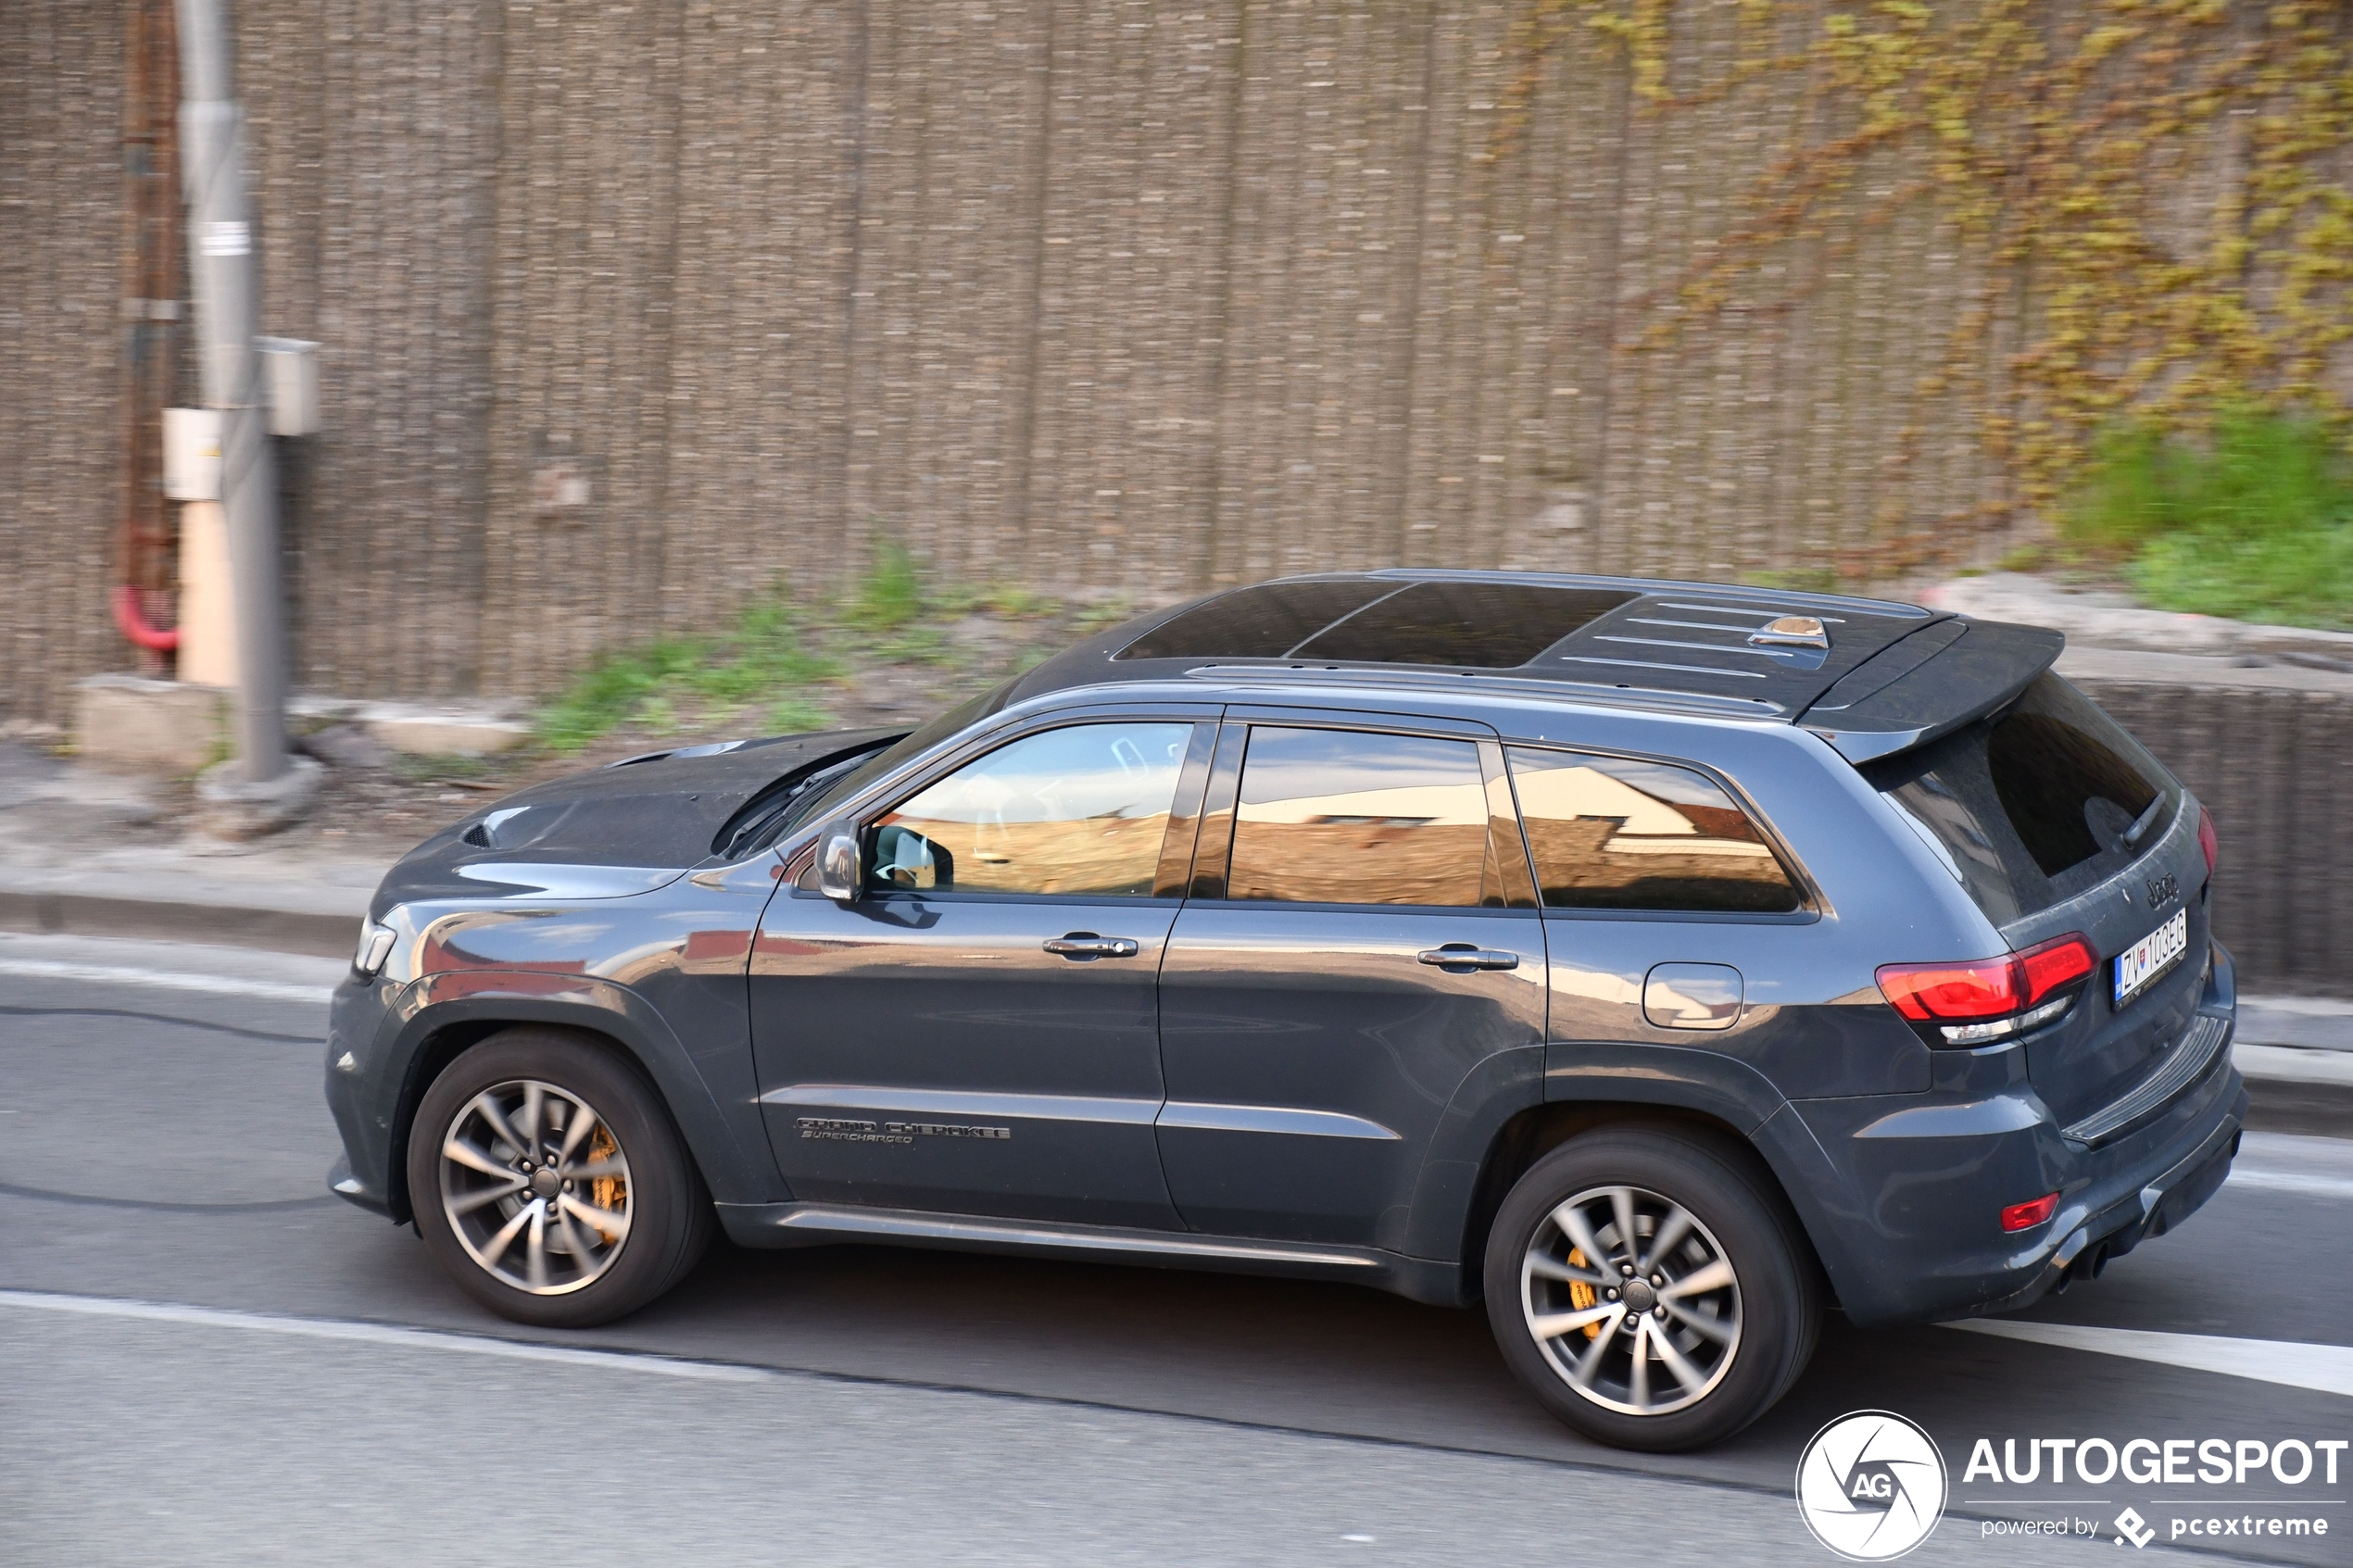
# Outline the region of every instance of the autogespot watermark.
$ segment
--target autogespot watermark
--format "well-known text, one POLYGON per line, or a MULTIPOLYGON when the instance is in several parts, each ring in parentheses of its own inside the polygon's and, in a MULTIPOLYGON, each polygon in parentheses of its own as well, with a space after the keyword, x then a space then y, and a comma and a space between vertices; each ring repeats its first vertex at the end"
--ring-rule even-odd
POLYGON ((1858 1562, 1884 1562, 1905 1555, 1927 1538, 1942 1517, 1947 1494, 1947 1475, 1941 1454, 1924 1428, 1892 1411, 1864 1411, 1845 1415, 1823 1426, 1806 1446, 1797 1470, 1796 1495, 1802 1517, 1818 1540, 1839 1557, 1858 1562))
POLYGON ((2236 1437, 2113 1439, 2095 1437, 2006 1439, 1978 1437, 1960 1480, 1964 1505, 2070 1506, 2056 1517, 1980 1520, 1981 1538, 2042 1536, 2109 1537, 2116 1545, 2140 1549, 2161 1537, 2169 1541, 2327 1537, 2333 1525, 2327 1510, 2343 1508, 2343 1497, 2322 1494, 2339 1486, 2340 1462, 2353 1440, 2236 1437), (2208 1502, 2176 1498, 2049 1499, 2006 1493, 2007 1488, 2048 1486, 2082 1490, 2118 1485, 2196 1490, 2229 1486, 2208 1502))
MULTIPOLYGON (((2329 1515, 2348 1506, 2339 1489, 2352 1439, 2288 1437, 2123 1438, 1975 1438, 1962 1474, 1959 1502, 1966 1506, 2062 1510, 2050 1517, 1978 1517, 1981 1540, 2069 1537, 2140 1549, 2158 1541, 2206 1543, 2325 1537, 2343 1529, 2329 1515), (2051 1486, 2076 1492, 2124 1486, 2190 1490, 2194 1497, 2051 1497, 2028 1490, 2051 1486)), ((1920 1425, 1891 1411, 1862 1410, 1830 1422, 1808 1441, 1799 1461, 1795 1492, 1802 1518, 1820 1544, 1841 1558, 1868 1562, 1891 1561, 1911 1551, 1934 1531, 1948 1503, 1948 1474, 1936 1444, 1920 1425)))

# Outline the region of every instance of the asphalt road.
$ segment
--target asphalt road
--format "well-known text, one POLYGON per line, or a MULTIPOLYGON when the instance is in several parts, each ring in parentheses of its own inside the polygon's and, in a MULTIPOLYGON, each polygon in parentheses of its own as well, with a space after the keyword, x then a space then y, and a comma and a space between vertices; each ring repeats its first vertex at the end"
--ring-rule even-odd
POLYGON ((2041 1438, 2328 1440, 2353 1436, 2353 1142, 2251 1135, 2235 1179, 2189 1224, 2025 1319, 2055 1344, 1938 1327, 1861 1332, 1833 1322, 1807 1376, 1766 1421, 1713 1452, 1664 1458, 1617 1454, 1574 1438, 1519 1393, 1474 1312, 1433 1310, 1356 1287, 883 1248, 712 1254, 680 1291, 633 1320, 583 1336, 537 1336, 484 1314, 440 1277, 413 1236, 323 1195, 336 1141, 321 1100, 321 985, 335 965, 216 950, 0 936, 0 1562, 36 1563, 480 1561, 526 1552, 615 1562, 1714 1562, 1828 1563, 1789 1496, 1797 1453, 1822 1423, 1856 1409, 1891 1409, 1924 1424, 1947 1461, 1954 1501, 1917 1562, 2058 1562, 2089 1539, 2107 1552, 2128 1505, 2158 1531, 2146 1549, 2317 1565, 2353 1562, 2353 1449, 2294 1486, 2258 1467, 2243 1482, 2202 1483, 2194 1449, 2174 1485, 2014 1483, 1964 1473, 1977 1443, 2041 1438), (2095 1527, 2070 1541, 2004 1534, 2001 1522, 2065 1519, 2095 1527), (2322 1537, 2254 1536, 2273 1517, 2326 1521, 2322 1537), (2210 1543, 2188 1527, 2227 1515, 2239 1528, 2210 1543))

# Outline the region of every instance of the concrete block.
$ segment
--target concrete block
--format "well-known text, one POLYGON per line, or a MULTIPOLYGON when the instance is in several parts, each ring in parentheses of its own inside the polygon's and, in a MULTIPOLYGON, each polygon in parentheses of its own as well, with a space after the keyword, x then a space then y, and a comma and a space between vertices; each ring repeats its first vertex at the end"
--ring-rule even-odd
POLYGON ((321 763, 308 756, 288 756, 285 769, 271 779, 257 783, 244 778, 240 764, 230 760, 207 769, 196 780, 197 824, 204 833, 233 841, 259 837, 297 822, 317 799, 324 771, 321 763))
POLYGON ((453 706, 441 707, 379 703, 363 705, 353 717, 371 737, 395 751, 415 755, 448 755, 477 757, 510 751, 527 744, 532 734, 529 724, 497 710, 453 706))
POLYGON ((180 775, 192 774, 223 757, 229 745, 231 692, 221 687, 121 674, 104 674, 85 679, 77 684, 75 737, 78 756, 94 764, 180 775))

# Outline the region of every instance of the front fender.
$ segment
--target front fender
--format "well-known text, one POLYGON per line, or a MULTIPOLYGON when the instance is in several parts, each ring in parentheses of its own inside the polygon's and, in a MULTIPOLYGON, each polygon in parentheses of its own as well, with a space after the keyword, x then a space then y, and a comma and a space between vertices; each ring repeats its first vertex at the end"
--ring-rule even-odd
POLYGON ((693 1058, 657 1010, 629 986, 601 977, 519 970, 471 969, 430 973, 403 986, 388 1010, 369 1073, 386 1087, 397 1081, 396 1109, 385 1151, 384 1189, 397 1219, 406 1215, 405 1164, 409 1125, 434 1063, 428 1044, 451 1030, 532 1022, 581 1029, 610 1038, 623 1047, 649 1076, 666 1103, 715 1200, 740 1204, 786 1200, 764 1144, 751 1148, 722 1114, 719 1102, 693 1058))

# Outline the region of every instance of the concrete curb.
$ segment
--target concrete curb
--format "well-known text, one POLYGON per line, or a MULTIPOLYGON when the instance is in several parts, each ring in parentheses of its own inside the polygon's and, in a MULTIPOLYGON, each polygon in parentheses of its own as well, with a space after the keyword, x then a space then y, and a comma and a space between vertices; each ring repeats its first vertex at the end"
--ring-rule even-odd
POLYGON ((348 958, 370 898, 369 891, 318 884, 296 884, 175 876, 149 879, 116 874, 71 876, 0 869, 0 930, 42 934, 150 939, 245 947, 325 958, 348 958))

